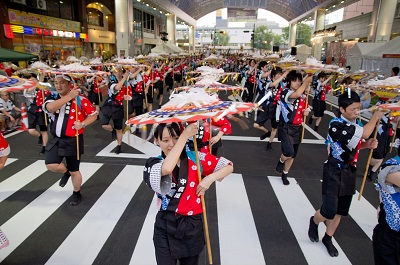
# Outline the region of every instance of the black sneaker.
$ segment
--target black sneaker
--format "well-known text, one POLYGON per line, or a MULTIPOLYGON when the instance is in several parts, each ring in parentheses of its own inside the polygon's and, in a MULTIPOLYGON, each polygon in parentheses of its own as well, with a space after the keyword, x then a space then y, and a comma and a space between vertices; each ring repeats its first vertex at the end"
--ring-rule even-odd
POLYGON ((276 171, 278 174, 282 174, 283 172, 284 163, 283 163, 279 160, 277 165, 276 167, 276 171))
POLYGON ((315 132, 318 132, 318 126, 315 126, 314 129, 315 132))
POLYGON ((271 132, 269 130, 268 132, 263 134, 263 135, 260 136, 260 140, 263 140, 268 137, 271 136, 271 132))
POLYGON ((65 172, 63 176, 60 180, 59 185, 60 187, 64 187, 68 181, 70 177, 70 175, 68 171, 66 174, 65 172))
POLYGON ((331 257, 337 257, 339 255, 338 251, 334 245, 332 244, 332 240, 330 236, 325 235, 322 240, 322 242, 325 246, 326 247, 328 252, 331 257))
POLYGON ((38 144, 40 147, 43 143, 43 139, 41 134, 38 138, 39 138, 38 140, 38 144))
POLYGON ((116 150, 115 148, 115 153, 118 154, 122 153, 121 152, 121 145, 117 145, 116 150))
POLYGON ((268 142, 267 141, 267 146, 266 147, 267 151, 272 151, 273 150, 272 147, 272 143, 268 142))
POLYGON ((82 199, 82 195, 81 194, 77 194, 75 192, 72 196, 72 200, 68 203, 72 206, 77 206, 79 203, 80 205, 80 203, 82 199))
POLYGON ((39 156, 40 155, 44 156, 45 154, 45 146, 43 146, 41 151, 39 152, 39 156))
POLYGON ((377 179, 377 173, 371 170, 372 171, 368 172, 367 177, 368 180, 375 184, 378 182, 377 179))
POLYGON ((308 124, 311 125, 313 122, 312 115, 308 120, 308 124))
POLYGON ((116 130, 114 128, 111 133, 112 135, 112 141, 115 141, 117 138, 116 130))
POLYGON ((287 175, 289 174, 282 173, 282 176, 281 176, 283 184, 285 185, 289 185, 290 183, 287 178, 287 175))
POLYGON ((318 224, 315 224, 314 220, 314 216, 311 216, 310 219, 308 234, 309 237, 312 242, 317 242, 319 241, 318 228, 318 224))

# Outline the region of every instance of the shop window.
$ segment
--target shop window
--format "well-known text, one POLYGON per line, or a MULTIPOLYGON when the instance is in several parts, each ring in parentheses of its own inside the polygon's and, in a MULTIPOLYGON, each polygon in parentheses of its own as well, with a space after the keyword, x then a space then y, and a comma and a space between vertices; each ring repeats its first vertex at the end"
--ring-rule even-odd
POLYGON ((90 8, 85 9, 87 10, 88 24, 91 25, 99 26, 103 27, 104 25, 104 20, 103 16, 104 16, 102 12, 96 9, 90 8))
POLYGON ((61 18, 72 20, 73 18, 72 5, 72 1, 70 0, 61 0, 63 1, 59 1, 60 5, 60 10, 61 18))

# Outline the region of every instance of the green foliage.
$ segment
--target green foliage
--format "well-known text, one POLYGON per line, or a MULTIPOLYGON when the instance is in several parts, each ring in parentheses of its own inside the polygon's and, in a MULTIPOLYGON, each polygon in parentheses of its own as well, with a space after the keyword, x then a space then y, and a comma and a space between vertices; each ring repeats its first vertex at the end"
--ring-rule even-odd
POLYGON ((274 39, 274 34, 267 26, 263 25, 261 25, 255 29, 254 36, 254 48, 261 50, 272 50, 272 45, 271 45, 274 39))
POLYGON ((296 45, 303 44, 307 45, 308 46, 312 46, 311 43, 312 30, 311 27, 304 23, 299 23, 298 25, 297 23, 297 28, 296 33, 297 31, 296 38, 296 45))
POLYGON ((288 26, 283 28, 282 29, 282 37, 283 41, 287 44, 289 40, 289 35, 290 27, 288 26))
POLYGON ((219 32, 218 32, 216 33, 215 34, 214 39, 216 47, 217 46, 228 46, 229 44, 230 36, 227 34, 223 34, 219 32))

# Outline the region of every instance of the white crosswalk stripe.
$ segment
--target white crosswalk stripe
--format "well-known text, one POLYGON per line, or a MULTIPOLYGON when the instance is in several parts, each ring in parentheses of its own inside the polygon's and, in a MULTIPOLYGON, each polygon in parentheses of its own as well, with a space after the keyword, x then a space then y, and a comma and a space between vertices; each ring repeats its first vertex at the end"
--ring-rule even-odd
MULTIPOLYGON (((93 264, 108 239, 142 183, 142 166, 127 165, 121 166, 122 170, 69 234, 57 248, 46 264, 93 264)), ((218 222, 217 226, 218 236, 211 235, 212 238, 218 238, 219 253, 215 253, 219 258, 222 265, 250 264, 254 265, 268 263, 266 255, 275 255, 262 248, 259 235, 262 231, 258 231, 246 188, 246 180, 242 174, 233 173, 221 182, 217 182, 215 188, 216 196, 215 201, 206 201, 207 206, 216 208, 218 222)), ((291 185, 283 186, 280 177, 269 176, 267 182, 271 185, 265 188, 273 191, 269 196, 276 197, 287 221, 304 257, 305 261, 309 264, 352 264, 345 252, 334 239, 333 242, 339 251, 339 257, 331 258, 321 242, 315 243, 310 241, 307 234, 309 218, 316 211, 295 178, 289 178, 291 185)), ((17 248, 70 197, 72 183, 68 182, 69 187, 60 188, 56 179, 55 183, 44 192, 0 226, 10 241, 10 245, 0 251, 0 262, 7 258, 17 248)), ((156 264, 152 237, 154 220, 157 212, 156 197, 153 195, 149 209, 142 213, 145 221, 138 225, 138 238, 133 252, 125 254, 129 257, 130 264, 152 265, 156 264)), ((7 203, 7 198, 46 171, 43 160, 39 160, 0 182, 0 203, 7 203)), ((376 223, 376 209, 364 198, 359 202, 355 196, 351 207, 350 215, 365 234, 371 239, 372 230, 376 223)), ((103 164, 99 163, 81 163, 81 170, 83 178, 83 184, 89 179, 96 175, 103 164)), ((324 225, 320 224, 319 229, 321 239, 325 230, 324 225)), ((11 158, 6 166, 19 161, 11 158)), ((127 245, 135 242, 126 242, 127 245)))

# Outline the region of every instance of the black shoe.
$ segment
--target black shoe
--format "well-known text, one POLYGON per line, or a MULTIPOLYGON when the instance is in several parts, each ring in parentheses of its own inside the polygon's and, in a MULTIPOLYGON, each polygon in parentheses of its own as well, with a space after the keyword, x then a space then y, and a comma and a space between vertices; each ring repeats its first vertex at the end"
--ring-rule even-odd
POLYGON ((282 174, 283 172, 284 163, 283 163, 279 160, 277 165, 276 167, 276 171, 278 174, 282 174))
POLYGON ((72 206, 77 206, 79 203, 80 205, 80 203, 82 199, 82 195, 79 193, 74 192, 72 196, 72 200, 68 203, 72 206))
POLYGON ((318 126, 315 126, 314 129, 315 132, 318 132, 318 126))
POLYGON ((267 151, 272 151, 273 150, 272 147, 272 143, 268 142, 267 141, 267 146, 266 147, 267 151))
POLYGON ((116 130, 114 128, 111 133, 112 135, 112 141, 115 141, 117 138, 116 130))
POLYGON ((271 132, 269 130, 268 132, 263 134, 263 135, 260 136, 260 140, 263 140, 268 137, 271 136, 271 132))
POLYGON ((318 228, 318 224, 315 224, 314 220, 314 216, 311 216, 310 221, 309 227, 308 234, 309 237, 312 242, 317 242, 319 241, 318 228))
POLYGON ((65 173, 64 174, 63 176, 60 180, 59 185, 60 187, 64 187, 68 181, 69 177, 70 179, 70 175, 69 171, 65 173))
POLYGON ((118 154, 122 153, 121 152, 121 145, 117 145, 116 150, 115 148, 115 153, 118 154))
POLYGON ((308 124, 311 125, 313 122, 312 115, 308 120, 308 124))
POLYGON ((45 153, 45 146, 43 146, 41 152, 40 150, 39 155, 43 155, 44 157, 45 153))
POLYGON ((377 173, 371 170, 370 173, 369 171, 367 177, 369 181, 373 182, 375 184, 378 182, 377 177, 377 173))
POLYGON ((289 174, 282 173, 282 176, 281 176, 283 184, 285 185, 289 185, 290 183, 287 178, 287 175, 289 174))
POLYGON ((43 139, 41 134, 38 138, 39 138, 38 140, 38 144, 40 147, 43 143, 43 139))
POLYGON ((332 238, 328 236, 327 237, 326 233, 322 240, 322 242, 325 246, 326 247, 328 252, 331 257, 337 257, 339 255, 338 251, 332 243, 332 238))

